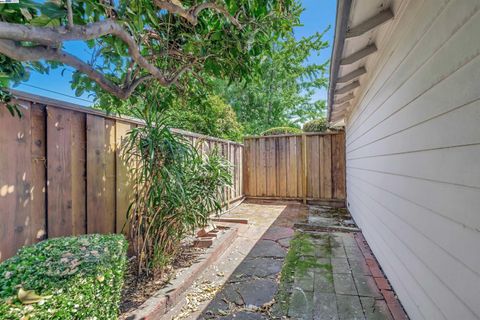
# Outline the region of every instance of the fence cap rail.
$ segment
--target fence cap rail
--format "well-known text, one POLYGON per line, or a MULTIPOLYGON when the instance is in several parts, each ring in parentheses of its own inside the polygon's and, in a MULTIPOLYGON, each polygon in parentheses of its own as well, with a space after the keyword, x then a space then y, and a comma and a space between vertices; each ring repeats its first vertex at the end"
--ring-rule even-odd
POLYGON ((309 136, 313 136, 320 135, 318 136, 325 135, 334 135, 345 132, 342 130, 338 131, 330 132, 308 132, 296 134, 283 134, 277 135, 257 136, 245 136, 244 139, 258 139, 267 138, 286 137, 296 137, 309 136))
MULTIPOLYGON (((22 101, 27 101, 57 108, 79 112, 87 114, 95 115, 114 120, 121 121, 133 124, 145 125, 145 121, 133 117, 112 113, 108 113, 102 110, 92 108, 64 101, 37 95, 14 89, 8 89, 10 91, 18 102, 22 101)), ((228 143, 232 145, 236 145, 243 146, 243 144, 238 142, 228 140, 192 132, 181 129, 172 128, 173 132, 187 136, 212 141, 223 143, 228 143)))

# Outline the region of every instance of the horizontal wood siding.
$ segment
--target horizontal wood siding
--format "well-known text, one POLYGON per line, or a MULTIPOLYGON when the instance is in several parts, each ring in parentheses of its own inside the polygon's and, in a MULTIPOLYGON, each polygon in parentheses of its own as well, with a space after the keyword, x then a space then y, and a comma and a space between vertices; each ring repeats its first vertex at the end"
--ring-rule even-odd
POLYGON ((345 163, 344 132, 337 133, 296 135, 269 136, 265 137, 249 137, 245 139, 244 169, 245 181, 245 195, 251 197, 260 197, 285 199, 332 200, 345 200, 345 163))
MULTIPOLYGON (((40 97, 26 95, 17 101, 23 114, 22 119, 12 117, 4 106, 0 106, 0 145, 4 151, 0 155, 0 261, 13 256, 20 247, 48 238, 89 233, 101 233, 126 232, 125 224, 127 211, 133 199, 135 187, 129 166, 136 164, 124 162, 123 152, 127 133, 134 127, 142 125, 141 121, 133 119, 122 119, 106 115, 98 111, 40 97)), ((203 153, 216 148, 231 162, 232 186, 224 189, 226 205, 243 197, 243 145, 238 143, 174 129, 175 133, 183 136, 200 148, 203 153)))
POLYGON ((480 313, 480 123, 480 41, 476 41, 480 30, 480 1, 410 0, 401 15, 395 17, 397 25, 390 36, 386 36, 380 44, 376 65, 365 80, 355 107, 346 122, 346 146, 348 207, 381 264, 411 319, 480 319, 480 313))

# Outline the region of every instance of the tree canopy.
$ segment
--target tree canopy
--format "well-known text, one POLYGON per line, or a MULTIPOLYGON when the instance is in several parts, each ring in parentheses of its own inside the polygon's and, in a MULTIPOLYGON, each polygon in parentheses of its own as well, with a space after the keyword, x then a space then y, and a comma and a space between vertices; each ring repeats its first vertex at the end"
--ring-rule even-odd
POLYGON ((106 92, 121 100, 131 96, 137 88, 153 81, 164 87, 174 84, 180 88, 188 84, 192 77, 202 81, 207 75, 232 79, 248 77, 262 52, 269 51, 272 39, 285 36, 298 21, 299 4, 294 0, 227 0, 207 2, 192 0, 49 0, 42 2, 23 0, 18 4, 6 4, 0 7, 0 69, 2 83, 5 87, 7 82, 25 80, 30 69, 46 73, 51 67, 70 66, 76 70, 72 85, 78 94, 91 90, 99 95, 106 92), (81 41, 87 44, 93 53, 89 59, 82 59, 65 50, 64 44, 70 41, 81 41))
POLYGON ((328 47, 328 42, 322 40, 323 33, 315 33, 314 35, 297 40, 292 33, 288 34, 274 41, 271 51, 265 52, 261 59, 258 70, 252 76, 251 81, 239 81, 229 84, 224 81, 220 81, 216 85, 217 91, 236 110, 239 121, 245 128, 245 132, 249 134, 258 134, 271 127, 293 126, 300 127, 303 122, 324 116, 325 100, 316 100, 314 96, 315 89, 327 87, 327 79, 325 75, 327 71, 328 61, 320 64, 310 63, 308 59, 310 55, 315 54, 328 47))

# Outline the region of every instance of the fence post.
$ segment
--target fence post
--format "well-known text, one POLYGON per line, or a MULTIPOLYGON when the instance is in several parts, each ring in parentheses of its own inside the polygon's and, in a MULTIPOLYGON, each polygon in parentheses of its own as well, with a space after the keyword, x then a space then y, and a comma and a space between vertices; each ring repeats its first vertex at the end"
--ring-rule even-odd
POLYGON ((303 203, 306 204, 307 202, 307 147, 306 142, 307 138, 305 133, 303 134, 302 135, 302 141, 301 145, 302 151, 302 164, 303 170, 302 183, 303 203))

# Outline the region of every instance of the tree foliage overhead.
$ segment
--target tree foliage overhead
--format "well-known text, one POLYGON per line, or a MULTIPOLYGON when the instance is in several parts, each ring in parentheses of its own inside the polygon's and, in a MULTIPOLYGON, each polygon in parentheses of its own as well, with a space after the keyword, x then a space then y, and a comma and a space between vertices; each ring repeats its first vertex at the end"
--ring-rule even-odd
POLYGON ((325 75, 327 71, 328 61, 320 64, 308 62, 308 58, 313 54, 318 54, 323 49, 328 48, 328 42, 322 40, 323 33, 315 33, 314 35, 296 40, 291 32, 275 41, 272 50, 264 52, 257 72, 252 75, 252 79, 248 82, 242 81, 229 85, 224 82, 217 84, 219 94, 223 95, 228 103, 233 106, 241 123, 245 128, 245 132, 249 134, 258 134, 271 127, 288 126, 300 126, 303 122, 323 116, 326 101, 314 99, 315 90, 327 87, 327 79, 325 75))
POLYGON ((119 99, 129 98, 137 88, 154 82, 165 87, 175 84, 181 88, 189 83, 189 79, 193 77, 201 81, 208 75, 233 79, 247 77, 252 69, 256 68, 257 59, 265 50, 269 50, 272 39, 286 35, 297 22, 299 6, 294 0, 226 0, 207 2, 196 0, 51 0, 42 2, 23 0, 18 4, 7 4, 0 6, 0 53, 4 55, 0 60, 0 70, 2 82, 26 80, 29 69, 47 73, 50 67, 69 66, 75 69, 72 85, 80 95, 85 91, 101 92, 105 91, 119 99), (70 41, 81 41, 87 44, 93 52, 89 59, 75 56, 66 50, 64 44, 70 41))

